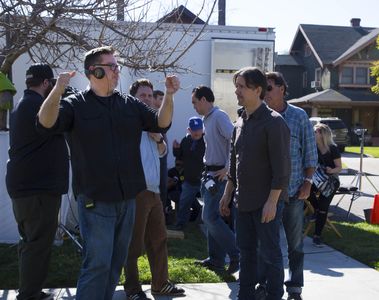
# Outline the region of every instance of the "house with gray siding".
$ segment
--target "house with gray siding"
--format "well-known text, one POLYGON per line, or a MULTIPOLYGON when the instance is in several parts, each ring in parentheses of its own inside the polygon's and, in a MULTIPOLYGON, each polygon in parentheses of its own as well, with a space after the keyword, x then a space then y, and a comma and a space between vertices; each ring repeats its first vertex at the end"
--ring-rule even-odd
POLYGON ((367 28, 360 25, 360 19, 354 18, 349 26, 308 25, 304 24, 299 25, 288 55, 277 55, 275 62, 275 70, 283 73, 288 82, 288 102, 304 108, 310 116, 331 117, 340 117, 350 129, 358 124, 367 129, 371 136, 379 136, 379 95, 373 93, 370 88, 376 83, 375 78, 370 77, 370 67, 373 61, 379 60, 379 51, 376 47, 376 41, 379 34, 379 28, 367 28))

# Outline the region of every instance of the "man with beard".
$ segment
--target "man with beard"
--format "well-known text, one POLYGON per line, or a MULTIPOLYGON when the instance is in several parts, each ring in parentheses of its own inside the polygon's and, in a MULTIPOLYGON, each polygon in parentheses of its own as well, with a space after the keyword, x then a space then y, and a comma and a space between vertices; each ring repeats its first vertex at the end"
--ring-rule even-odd
POLYGON ((36 117, 42 103, 51 90, 54 82, 52 69, 47 64, 34 64, 26 72, 26 89, 23 96, 11 114, 9 159, 7 165, 6 183, 8 192, 12 200, 14 214, 17 222, 20 238, 18 251, 19 261, 19 291, 17 299, 52 299, 52 296, 42 291, 47 275, 52 245, 57 227, 58 214, 61 203, 61 195, 67 193, 68 187, 68 153, 63 134, 55 134, 41 135, 35 127, 36 117))

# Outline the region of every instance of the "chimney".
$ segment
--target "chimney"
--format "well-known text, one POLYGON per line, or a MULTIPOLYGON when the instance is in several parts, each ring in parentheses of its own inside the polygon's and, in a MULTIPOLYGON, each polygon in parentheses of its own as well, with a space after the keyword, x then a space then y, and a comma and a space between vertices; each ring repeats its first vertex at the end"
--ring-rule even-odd
POLYGON ((352 27, 360 27, 360 23, 361 19, 359 18, 352 18, 350 21, 352 27))

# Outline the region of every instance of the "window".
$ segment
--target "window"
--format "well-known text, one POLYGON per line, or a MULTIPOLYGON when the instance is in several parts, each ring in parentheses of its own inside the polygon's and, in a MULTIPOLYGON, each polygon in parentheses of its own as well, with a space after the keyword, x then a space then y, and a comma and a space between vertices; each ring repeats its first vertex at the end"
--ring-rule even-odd
POLYGON ((361 65, 359 66, 346 66, 342 67, 340 75, 340 85, 355 85, 364 86, 369 85, 369 68, 361 65))
POLYGON ((367 84, 368 82, 368 72, 367 68, 361 67, 357 67, 356 70, 355 82, 358 84, 367 84))
POLYGON ((322 71, 321 73, 321 68, 317 68, 316 70, 315 68, 315 81, 316 81, 320 82, 321 80, 321 75, 322 71))
POLYGON ((341 83, 344 84, 352 84, 353 82, 353 67, 344 67, 342 68, 341 77, 341 83))

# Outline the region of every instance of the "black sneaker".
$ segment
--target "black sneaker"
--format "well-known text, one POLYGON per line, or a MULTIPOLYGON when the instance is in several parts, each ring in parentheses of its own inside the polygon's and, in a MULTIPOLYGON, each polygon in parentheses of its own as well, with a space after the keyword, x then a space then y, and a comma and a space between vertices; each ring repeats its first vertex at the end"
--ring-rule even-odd
POLYGON ((139 293, 131 294, 127 295, 127 300, 151 300, 151 299, 147 297, 145 293, 142 291, 137 292, 139 293))
POLYGON ((313 244, 315 247, 322 248, 323 246, 322 241, 321 243, 321 238, 318 236, 314 236, 313 239, 313 244))
POLYGON ((41 292, 40 291, 40 295, 39 300, 54 300, 54 295, 49 293, 41 292))
POLYGON ((209 258, 202 260, 198 260, 193 263, 196 265, 201 266, 213 271, 220 272, 225 271, 224 267, 222 266, 217 266, 212 263, 211 262, 209 258))
POLYGON ((228 274, 232 274, 238 271, 239 269, 239 259, 232 259, 229 264, 227 271, 228 274))
POLYGON ((152 290, 151 293, 153 295, 172 296, 180 296, 184 295, 185 291, 181 288, 176 286, 172 283, 171 282, 167 282, 161 289, 162 290, 156 291, 152 290))
POLYGON ((303 300, 302 295, 301 297, 301 293, 289 293, 288 296, 287 300, 303 300))

